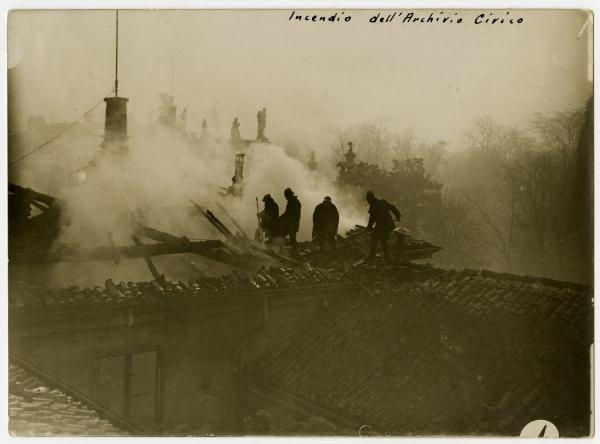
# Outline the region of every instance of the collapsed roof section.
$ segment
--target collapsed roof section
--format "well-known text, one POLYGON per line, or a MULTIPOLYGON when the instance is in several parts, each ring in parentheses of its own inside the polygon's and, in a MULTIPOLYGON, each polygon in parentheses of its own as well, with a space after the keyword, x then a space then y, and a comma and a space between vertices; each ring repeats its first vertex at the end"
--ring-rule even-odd
MULTIPOLYGON (((323 265, 327 267, 344 268, 349 268, 363 264, 369 255, 370 243, 370 231, 359 224, 347 232, 345 237, 339 236, 334 250, 318 250, 312 242, 300 243, 300 257, 316 265, 323 265)), ((407 264, 412 261, 430 258, 443 248, 409 235, 406 229, 399 227, 391 232, 389 242, 389 249, 393 262, 397 264, 407 264)))

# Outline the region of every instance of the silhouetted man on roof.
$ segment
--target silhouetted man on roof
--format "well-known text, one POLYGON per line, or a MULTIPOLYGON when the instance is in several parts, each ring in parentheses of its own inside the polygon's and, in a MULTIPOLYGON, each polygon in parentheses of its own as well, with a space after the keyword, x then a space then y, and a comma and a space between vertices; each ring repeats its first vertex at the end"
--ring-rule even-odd
POLYGON ((392 212, 398 222, 401 218, 401 214, 395 206, 382 199, 377 199, 372 191, 368 191, 366 195, 366 199, 369 204, 369 221, 367 227, 368 230, 372 230, 371 237, 371 244, 369 260, 374 260, 378 243, 381 242, 383 246, 385 260, 389 262, 390 260, 388 249, 388 242, 391 231, 396 227, 392 218, 392 212))
POLYGON ((298 252, 297 247, 296 235, 299 230, 299 225, 301 213, 301 204, 297 197, 289 187, 284 190, 284 195, 287 201, 286 209, 279 219, 280 223, 280 228, 283 236, 289 236, 292 256, 296 256, 298 252))
POLYGON ((265 233, 267 238, 271 239, 279 234, 279 209, 278 205, 274 200, 270 194, 266 194, 262 200, 264 204, 264 210, 259 213, 261 227, 265 233))
POLYGON ((316 206, 313 215, 313 228, 312 233, 313 239, 321 249, 327 244, 330 244, 333 248, 338 228, 339 220, 339 214, 337 208, 332 202, 330 196, 325 196, 323 202, 316 206))

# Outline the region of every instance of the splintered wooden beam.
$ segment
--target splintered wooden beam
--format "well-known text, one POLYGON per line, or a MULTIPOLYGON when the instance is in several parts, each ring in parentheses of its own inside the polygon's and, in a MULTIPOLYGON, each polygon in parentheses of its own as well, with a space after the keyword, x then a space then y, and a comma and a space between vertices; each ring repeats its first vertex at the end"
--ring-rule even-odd
MULTIPOLYGON (((164 276, 159 273, 151 259, 151 257, 147 255, 142 256, 152 275, 157 282, 162 283, 164 280, 164 276)), ((137 247, 138 246, 143 247, 143 246, 142 242, 136 237, 138 236, 132 235, 133 240, 137 247)))
POLYGON ((108 260, 113 261, 117 258, 136 258, 146 256, 154 256, 170 254, 187 253, 197 254, 220 261, 226 258, 226 254, 219 252, 225 246, 220 240, 207 240, 184 243, 162 243, 126 246, 79 247, 67 244, 58 245, 48 252, 28 251, 13 252, 9 257, 10 263, 14 264, 68 262, 83 262, 108 260))
POLYGON ((234 235, 210 210, 206 209, 205 214, 209 221, 218 229, 219 229, 228 239, 236 237, 234 235))
POLYGON ((41 202, 48 206, 52 206, 51 205, 58 200, 51 196, 41 193, 35 191, 31 189, 25 188, 12 183, 8 183, 8 190, 9 192, 21 195, 27 195, 30 199, 41 202))
POLYGON ((150 258, 154 256, 172 254, 187 253, 196 254, 215 261, 240 269, 251 270, 263 265, 294 264, 296 261, 259 247, 246 238, 237 238, 209 211, 197 205, 198 209, 202 210, 204 216, 223 234, 231 241, 226 243, 219 240, 191 241, 185 237, 179 237, 141 224, 137 225, 133 237, 134 245, 117 247, 114 243, 111 232, 109 236, 109 246, 95 247, 79 247, 78 245, 62 244, 55 245, 50 251, 38 251, 25 248, 19 251, 10 251, 9 260, 12 265, 33 264, 63 262, 86 262, 112 260, 118 265, 121 258, 144 258, 155 279, 160 276, 150 258), (160 242, 153 244, 143 244, 137 236, 142 236, 160 242))
POLYGON ((69 263, 78 262, 113 261, 125 258, 141 258, 172 254, 186 253, 195 254, 226 265, 245 270, 253 270, 264 264, 276 265, 282 261, 263 255, 253 254, 236 249, 218 240, 208 240, 204 241, 192 241, 186 242, 149 244, 115 247, 111 246, 93 247, 81 247, 65 244, 59 245, 47 252, 31 251, 12 252, 9 257, 9 264, 14 265, 27 265, 64 262, 69 263))
POLYGON ((137 224, 135 230, 135 234, 160 242, 165 243, 190 243, 189 239, 182 237, 178 237, 173 235, 166 232, 160 231, 150 227, 141 224, 137 224))
POLYGON ((247 234, 245 232, 235 219, 233 218, 221 204, 217 203, 217 205, 219 208, 228 218, 235 226, 239 232, 242 237, 247 238, 248 238, 247 234))
POLYGON ((188 196, 187 198, 202 215, 207 219, 209 223, 228 239, 235 237, 231 231, 209 210, 197 203, 188 196))

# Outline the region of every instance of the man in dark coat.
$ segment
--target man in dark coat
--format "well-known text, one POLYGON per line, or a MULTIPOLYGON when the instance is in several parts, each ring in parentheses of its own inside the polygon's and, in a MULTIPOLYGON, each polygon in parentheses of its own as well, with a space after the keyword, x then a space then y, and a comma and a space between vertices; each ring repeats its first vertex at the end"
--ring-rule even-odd
POLYGON ((313 228, 312 232, 313 238, 319 246, 321 249, 327 244, 334 246, 335 238, 338 229, 339 221, 339 214, 337 208, 332 202, 330 196, 325 196, 323 202, 316 206, 313 215, 313 228))
POLYGON ((301 213, 301 204, 297 197, 289 187, 284 190, 284 195, 287 201, 286 209, 279 219, 280 223, 280 229, 283 236, 289 236, 292 256, 296 256, 298 252, 297 247, 296 235, 299 230, 299 226, 301 213))
POLYGON ((391 231, 396 227, 392 218, 392 212, 398 222, 401 218, 401 214, 395 206, 382 199, 377 199, 372 191, 368 191, 366 195, 366 199, 369 204, 369 221, 367 227, 368 230, 372 230, 371 237, 371 244, 369 260, 374 260, 378 243, 383 243, 384 257, 386 261, 390 260, 388 249, 388 242, 391 231))
POLYGON ((278 205, 271 196, 270 194, 266 194, 262 200, 264 204, 264 210, 259 214, 261 222, 261 227, 265 233, 268 239, 271 239, 279 234, 279 209, 278 205))

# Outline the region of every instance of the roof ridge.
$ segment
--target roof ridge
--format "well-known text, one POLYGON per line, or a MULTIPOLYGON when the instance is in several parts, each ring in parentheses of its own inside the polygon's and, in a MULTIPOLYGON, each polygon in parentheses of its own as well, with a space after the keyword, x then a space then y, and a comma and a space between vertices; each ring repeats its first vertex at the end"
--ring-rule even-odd
POLYGON ((459 270, 451 268, 444 268, 432 267, 428 274, 440 273, 445 278, 451 277, 455 279, 471 276, 481 276, 499 279, 504 279, 514 281, 519 281, 529 283, 539 283, 543 285, 561 288, 567 288, 580 291, 585 291, 589 289, 591 285, 570 281, 565 281, 546 277, 523 275, 505 272, 498 272, 483 268, 479 269, 466 268, 459 270))
POLYGON ((485 269, 480 269, 480 275, 495 278, 501 278, 509 280, 531 283, 539 283, 544 285, 562 288, 568 288, 580 291, 584 291, 589 289, 589 285, 570 281, 563 281, 545 277, 540 277, 525 275, 520 275, 504 272, 496 272, 485 269))

